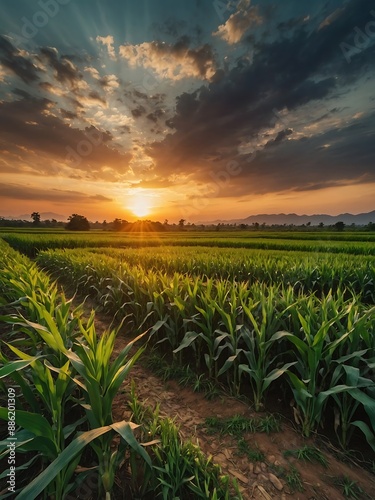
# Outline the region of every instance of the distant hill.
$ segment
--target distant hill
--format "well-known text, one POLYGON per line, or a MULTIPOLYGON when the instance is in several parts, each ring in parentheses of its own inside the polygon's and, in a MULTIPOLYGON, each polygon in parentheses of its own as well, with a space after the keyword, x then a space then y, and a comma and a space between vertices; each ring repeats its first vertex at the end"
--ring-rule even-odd
MULTIPOLYGON (((52 212, 42 212, 40 213, 41 217, 41 220, 49 220, 54 219, 58 221, 62 221, 66 222, 67 220, 67 216, 59 214, 52 212)), ((22 215, 14 216, 4 216, 5 219, 12 220, 24 220, 31 221, 31 217, 29 216, 32 214, 20 214, 22 215)))
MULTIPOLYGON (((255 223, 270 225, 300 225, 310 223, 311 226, 317 226, 322 222, 325 226, 334 224, 339 221, 341 221, 348 225, 354 224, 359 226, 368 224, 371 222, 375 223, 375 210, 367 213, 361 213, 356 215, 348 213, 340 214, 336 216, 325 214, 299 215, 294 213, 286 214, 282 213, 278 214, 260 214, 248 216, 247 218, 230 220, 218 220, 209 222, 212 224, 224 223, 235 224, 246 224, 251 225, 255 223)), ((207 221, 203 224, 209 224, 207 221)))

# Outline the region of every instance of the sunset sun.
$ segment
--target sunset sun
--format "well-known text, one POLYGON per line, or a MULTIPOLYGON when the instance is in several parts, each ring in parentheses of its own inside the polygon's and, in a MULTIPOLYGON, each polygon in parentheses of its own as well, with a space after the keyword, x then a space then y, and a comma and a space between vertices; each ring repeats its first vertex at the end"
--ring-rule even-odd
POLYGON ((128 207, 135 216, 139 217, 144 217, 150 214, 152 210, 152 201, 149 194, 140 193, 133 196, 132 197, 128 205, 128 207))

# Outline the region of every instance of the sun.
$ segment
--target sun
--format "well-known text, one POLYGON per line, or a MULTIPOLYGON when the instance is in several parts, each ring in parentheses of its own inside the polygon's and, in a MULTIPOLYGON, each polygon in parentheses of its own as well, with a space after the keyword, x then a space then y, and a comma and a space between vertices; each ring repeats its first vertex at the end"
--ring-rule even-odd
POLYGON ((133 195, 128 205, 128 206, 132 213, 138 217, 142 217, 146 216, 150 214, 152 210, 152 205, 151 201, 150 196, 146 195, 142 193, 136 194, 138 195, 133 195))

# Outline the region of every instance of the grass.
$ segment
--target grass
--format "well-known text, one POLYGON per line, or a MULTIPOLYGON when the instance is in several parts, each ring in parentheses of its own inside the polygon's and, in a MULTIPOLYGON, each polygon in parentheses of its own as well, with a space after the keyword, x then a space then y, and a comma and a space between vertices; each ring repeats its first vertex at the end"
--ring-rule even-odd
POLYGON ((264 417, 250 418, 238 414, 226 419, 222 419, 217 417, 206 417, 204 425, 207 433, 211 434, 218 433, 225 435, 230 435, 240 437, 247 432, 253 433, 260 432, 264 432, 268 434, 272 432, 276 432, 280 431, 280 422, 274 415, 268 415, 264 417))
POLYGON ((318 463, 327 468, 328 463, 326 458, 320 450, 314 446, 305 445, 304 447, 297 449, 284 451, 284 456, 287 457, 293 456, 300 460, 318 463))
POLYGON ((298 491, 302 492, 304 490, 303 483, 300 472, 299 472, 297 468, 293 467, 291 467, 285 474, 285 479, 288 486, 292 493, 294 493, 298 491))
POLYGON ((258 449, 251 448, 248 442, 242 437, 237 440, 238 454, 240 456, 246 456, 249 461, 254 462, 264 462, 265 460, 265 454, 258 449))
POLYGON ((365 498, 369 498, 362 489, 359 485, 357 481, 352 480, 346 476, 342 476, 335 479, 334 484, 340 489, 342 493, 346 498, 358 500, 365 498))

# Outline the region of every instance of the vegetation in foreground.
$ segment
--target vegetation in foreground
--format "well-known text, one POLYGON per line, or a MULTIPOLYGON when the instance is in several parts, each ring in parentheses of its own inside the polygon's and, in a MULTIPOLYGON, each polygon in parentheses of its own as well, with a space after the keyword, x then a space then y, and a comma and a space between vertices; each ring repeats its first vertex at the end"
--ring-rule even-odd
MULTIPOLYGON (((30 500, 40 495, 62 499, 75 492, 94 475, 96 479, 93 494, 109 499, 116 494, 115 477, 122 476, 122 488, 147 493, 152 492, 151 498, 160 495, 167 499, 171 493, 187 499, 192 492, 204 499, 208 487, 216 492, 217 498, 231 498, 232 483, 220 474, 220 469, 210 464, 196 446, 180 442, 177 429, 172 422, 153 417, 153 441, 148 443, 148 452, 134 436, 140 425, 130 421, 114 422, 112 416, 114 398, 134 363, 144 350, 144 346, 138 347, 130 356, 130 350, 144 335, 139 336, 129 343, 113 361, 112 356, 114 342, 119 328, 105 332, 98 340, 94 324, 94 313, 87 322, 82 319, 82 307, 74 308, 58 290, 55 284, 30 261, 0 243, 2 251, 0 281, 3 339, 0 355, 1 360, 0 379, 5 395, 7 387, 13 387, 17 393, 15 416, 16 429, 14 434, 17 456, 23 455, 24 461, 17 465, 17 485, 9 491, 6 482, 8 448, 6 437, 0 444, 0 459, 4 465, 1 477, 4 487, 1 498, 14 497, 30 500), (174 448, 166 456, 167 445, 174 448), (34 470, 34 477, 30 482, 30 470, 34 470), (21 474, 27 468, 28 474, 21 474)), ((5 400, 0 410, 0 418, 6 422, 9 418, 5 400)), ((132 404, 135 409, 137 402, 133 396, 132 404)))
MULTIPOLYGON (((166 377, 178 368, 181 378, 192 381, 195 387, 213 394, 218 384, 225 385, 233 394, 250 396, 255 410, 266 408, 268 395, 276 391, 292 404, 292 415, 305 437, 327 428, 336 433, 337 443, 349 451, 353 437, 362 436, 369 449, 375 450, 374 376, 375 348, 374 280, 373 243, 345 240, 329 241, 325 249, 333 245, 343 253, 337 256, 320 253, 316 240, 271 241, 271 248, 281 244, 282 251, 257 251, 244 249, 249 240, 199 237, 189 240, 181 239, 182 247, 144 248, 140 250, 105 248, 110 242, 100 241, 104 248, 97 248, 98 238, 86 239, 80 234, 70 240, 71 247, 89 245, 92 249, 57 250, 64 240, 51 236, 37 241, 50 244, 53 250, 41 252, 34 235, 5 235, 5 239, 29 255, 37 255, 38 264, 83 295, 89 294, 104 311, 139 334, 148 328, 151 333, 149 342, 167 361, 166 377), (356 256, 365 249, 369 256, 356 256)), ((105 419, 93 394, 108 388, 98 374, 105 372, 102 360, 103 352, 108 361, 116 332, 107 332, 105 345, 96 339, 92 317, 85 325, 78 310, 68 314, 67 300, 52 290, 49 300, 37 276, 46 276, 3 244, 5 259, 15 259, 4 264, 4 283, 1 290, 5 307, 17 308, 1 319, 12 328, 7 333, 9 340, 2 354, 4 378, 13 377, 25 392, 26 410, 36 414, 49 412, 48 425, 59 426, 59 442, 54 444, 56 450, 68 449, 83 434, 99 428, 110 427, 101 437, 90 433, 76 457, 96 456, 101 491, 110 494, 116 473, 125 464, 114 457, 142 455, 134 464, 141 465, 142 474, 166 473, 146 461, 156 457, 155 443, 145 452, 134 438, 142 432, 130 421, 126 430, 105 419), (55 402, 44 401, 39 389, 43 384, 51 390, 51 379, 61 380, 59 395, 55 392, 55 402), (78 424, 74 429, 60 421, 74 411, 78 413, 78 424), (109 458, 109 449, 117 432, 118 453, 109 458), (36 384, 31 393, 26 387, 29 380, 36 384), (108 451, 98 457, 101 447, 108 451), (87 346, 96 355, 89 356, 87 346), (29 267, 26 272, 20 263, 29 267)), ((76 476, 77 467, 60 460, 61 467, 53 478, 53 492, 71 486, 70 479, 84 480, 84 475, 76 476)), ((299 476, 291 469, 285 472, 285 479, 291 488, 299 489, 299 476)), ((46 464, 55 461, 57 455, 48 455, 43 447, 34 459, 46 464)), ((311 450, 301 449, 293 452, 305 459, 318 460, 311 450)), ((137 246, 146 244, 138 236, 121 242, 137 246)), ((240 453, 251 454, 257 452, 240 442, 240 453)), ((122 364, 133 363, 127 352, 122 364)), ((35 435, 32 442, 40 443, 42 435, 35 435)), ((165 479, 164 487, 175 487, 165 479)), ((29 452, 30 444, 19 450, 29 452)), ((106 403, 110 409, 113 399, 106 403)), ((33 428, 19 431, 33 432, 33 428)))

